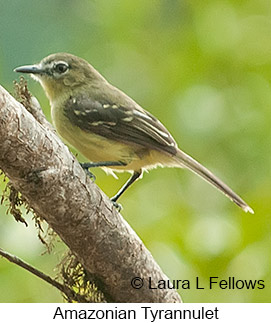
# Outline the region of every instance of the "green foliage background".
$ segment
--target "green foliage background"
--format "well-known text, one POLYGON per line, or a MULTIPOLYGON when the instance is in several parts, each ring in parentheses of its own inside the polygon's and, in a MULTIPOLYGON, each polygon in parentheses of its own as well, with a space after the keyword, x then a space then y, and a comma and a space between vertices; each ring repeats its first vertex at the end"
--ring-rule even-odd
MULTIPOLYGON (((245 214, 221 194, 189 172, 177 169, 159 169, 147 174, 122 197, 123 215, 142 239, 166 274, 172 279, 190 279, 191 290, 179 290, 185 302, 269 302, 271 294, 271 237, 270 232, 271 216, 270 146, 271 96, 271 0, 147 0, 106 0, 92 1, 86 0, 8 1, 0 0, 0 83, 12 92, 12 81, 19 77, 13 73, 13 67, 36 62, 48 54, 61 51, 70 52, 88 60, 111 82, 123 90, 162 121, 172 133, 182 149, 197 159, 223 179, 255 209, 255 215, 245 214), (264 279, 266 288, 251 290, 207 289, 209 276, 217 276, 222 279, 264 279), (205 290, 195 290, 195 279, 198 275, 205 290)), ((39 241, 30 216, 26 216, 29 228, 15 222, 12 217, 6 214, 5 207, 0 206, 0 246, 26 260, 49 274, 54 275, 53 269, 61 257, 64 248, 59 244, 51 255, 40 256, 44 249, 39 241)), ((63 301, 57 291, 21 269, 0 258, 0 302, 50 302, 63 301)), ((118 181, 96 169, 97 183, 108 195, 113 195, 129 175, 121 174, 118 181)), ((30 80, 29 85, 31 92, 38 97, 46 114, 50 119, 49 104, 39 85, 30 80)))

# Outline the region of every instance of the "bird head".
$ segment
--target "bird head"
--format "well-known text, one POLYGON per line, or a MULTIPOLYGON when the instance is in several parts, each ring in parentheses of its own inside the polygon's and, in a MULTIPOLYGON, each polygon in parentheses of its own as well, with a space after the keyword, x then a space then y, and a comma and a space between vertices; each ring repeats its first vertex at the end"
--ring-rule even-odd
POLYGON ((63 95, 72 95, 76 89, 89 86, 94 86, 102 81, 106 82, 104 78, 86 61, 83 59, 68 53, 57 53, 48 56, 43 59, 37 64, 18 67, 13 71, 20 73, 26 73, 31 74, 31 76, 41 84, 48 98, 52 101, 63 95))

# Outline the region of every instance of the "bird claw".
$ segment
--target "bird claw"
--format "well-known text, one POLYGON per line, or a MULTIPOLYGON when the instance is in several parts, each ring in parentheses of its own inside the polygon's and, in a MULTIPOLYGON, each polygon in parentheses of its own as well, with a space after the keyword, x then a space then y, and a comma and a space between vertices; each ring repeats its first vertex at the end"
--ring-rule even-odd
POLYGON ((85 172, 88 177, 94 182, 95 182, 96 178, 96 176, 92 173, 89 171, 88 167, 86 167, 85 163, 80 163, 81 166, 85 172))
POLYGON ((112 198, 111 201, 113 205, 117 210, 119 213, 123 208, 121 204, 116 202, 117 201, 112 201, 112 198))

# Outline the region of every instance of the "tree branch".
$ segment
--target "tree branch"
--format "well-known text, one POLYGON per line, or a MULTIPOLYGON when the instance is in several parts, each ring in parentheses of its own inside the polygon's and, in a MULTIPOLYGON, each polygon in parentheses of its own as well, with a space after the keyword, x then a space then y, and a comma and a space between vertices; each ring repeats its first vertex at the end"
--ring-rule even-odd
POLYGON ((21 192, 29 204, 40 216, 44 218, 67 245, 87 270, 100 280, 102 290, 111 301, 118 302, 180 302, 181 300, 177 292, 173 289, 149 289, 148 282, 150 276, 154 285, 157 285, 159 280, 169 280, 162 271, 137 235, 117 211, 109 199, 87 176, 75 158, 57 136, 45 124, 43 125, 6 91, 0 85, 0 167, 9 178, 15 188, 21 192), (131 282, 134 277, 141 277, 144 281, 143 288, 137 289, 132 287, 131 282))
POLYGON ((19 258, 5 251, 1 248, 0 249, 0 256, 4 257, 5 258, 11 262, 23 268, 29 272, 43 280, 56 288, 61 292, 66 295, 67 298, 70 297, 76 298, 76 293, 71 290, 62 284, 61 284, 57 281, 53 279, 49 276, 40 271, 32 266, 28 264, 19 258))

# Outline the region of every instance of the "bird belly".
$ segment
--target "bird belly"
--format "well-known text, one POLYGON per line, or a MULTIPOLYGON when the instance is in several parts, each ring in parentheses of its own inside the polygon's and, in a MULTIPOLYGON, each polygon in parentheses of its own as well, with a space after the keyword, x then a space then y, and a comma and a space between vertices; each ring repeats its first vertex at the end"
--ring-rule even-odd
POLYGON ((124 143, 89 132, 84 131, 77 126, 72 124, 61 112, 60 109, 52 109, 52 119, 55 127, 59 135, 69 144, 75 148, 85 157, 92 162, 115 161, 120 161, 126 164, 122 166, 112 166, 111 169, 118 171, 137 171, 141 169, 150 169, 164 165, 171 166, 172 161, 172 157, 167 154, 132 143, 128 144, 124 143))
POLYGON ((127 166, 121 166, 116 169, 123 170, 129 170, 129 167, 127 167, 132 161, 138 159, 138 157, 134 151, 128 146, 122 143, 115 141, 109 139, 90 132, 83 131, 78 127, 72 124, 68 121, 63 120, 59 122, 59 119, 54 116, 53 120, 54 125, 58 133, 64 140, 66 142, 71 145, 75 148, 85 157, 92 162, 113 161, 121 161, 127 164, 127 166))

